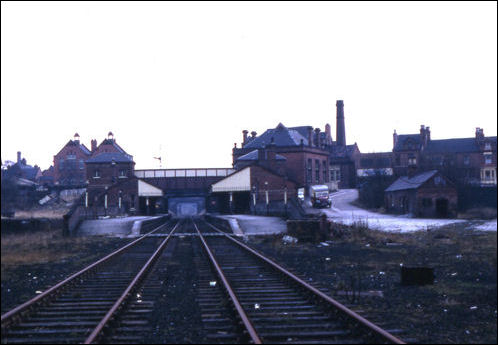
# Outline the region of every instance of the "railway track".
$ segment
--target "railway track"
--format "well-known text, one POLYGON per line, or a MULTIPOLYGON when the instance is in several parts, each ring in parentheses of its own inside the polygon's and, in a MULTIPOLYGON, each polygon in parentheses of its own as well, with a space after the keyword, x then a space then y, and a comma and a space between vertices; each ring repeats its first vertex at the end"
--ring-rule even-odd
MULTIPOLYGON (((180 224, 179 221, 173 228, 169 223, 163 224, 136 240, 76 273, 36 297, 1 316, 1 324, 2 330, 1 339, 2 343, 93 343, 103 336, 106 326, 119 315, 125 305, 140 286, 144 278, 166 246, 172 235, 180 224), (164 230, 170 228, 169 234, 164 238, 150 236, 164 230)), ((139 306, 144 310, 150 310, 151 303, 144 303, 139 306)))
POLYGON ((368 321, 236 239, 231 235, 200 219, 185 219, 175 223, 171 222, 162 225, 124 247, 93 264, 2 316, 2 343, 144 343, 148 341, 170 343, 200 342, 221 343, 403 343, 399 339, 368 321), (171 323, 179 327, 170 328, 171 323))
POLYGON ((221 233, 223 232, 207 222, 194 222, 194 226, 219 280, 244 326, 244 331, 253 343, 328 343, 403 343, 401 340, 360 316, 267 258, 227 234, 223 236, 211 236, 202 234, 214 231, 221 233))

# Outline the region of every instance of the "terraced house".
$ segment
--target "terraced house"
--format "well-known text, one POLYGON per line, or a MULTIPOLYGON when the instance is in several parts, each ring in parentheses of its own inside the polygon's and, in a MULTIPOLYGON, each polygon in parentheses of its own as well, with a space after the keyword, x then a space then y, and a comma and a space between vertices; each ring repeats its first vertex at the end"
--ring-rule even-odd
POLYGON ((425 171, 434 169, 439 171, 455 183, 479 186, 497 186, 496 167, 496 154, 497 136, 485 137, 483 128, 476 128, 475 137, 465 138, 456 138, 435 140, 431 139, 430 128, 422 125, 419 134, 398 135, 395 130, 393 137, 393 169, 395 174, 399 176, 407 175, 412 171, 425 171))

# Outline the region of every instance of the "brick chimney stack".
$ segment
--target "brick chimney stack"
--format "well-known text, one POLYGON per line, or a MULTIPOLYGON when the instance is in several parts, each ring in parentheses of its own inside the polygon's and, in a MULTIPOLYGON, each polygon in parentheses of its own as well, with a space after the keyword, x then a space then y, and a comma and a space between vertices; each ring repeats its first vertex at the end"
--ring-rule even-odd
POLYGON ((251 133, 251 137, 254 138, 256 137, 257 133, 256 131, 252 131, 251 133))
POLYGON ((344 146, 346 145, 345 131, 344 110, 344 105, 343 100, 337 100, 336 105, 337 109, 336 128, 336 135, 337 145, 344 146))
POLYGON ((244 146, 247 140, 248 130, 244 130, 242 131, 243 135, 242 147, 244 146))
POLYGON ((21 153, 19 150, 17 153, 17 163, 20 164, 21 162, 21 153))
POLYGON ((478 127, 477 126, 475 134, 476 136, 476 140, 480 141, 484 140, 484 133, 482 128, 478 127))
POLYGON ((393 150, 394 148, 395 147, 398 140, 398 136, 396 130, 394 130, 393 137, 393 150))
POLYGON ((311 147, 313 146, 313 127, 309 126, 308 129, 308 146, 311 147))
POLYGON ((331 128, 330 124, 327 123, 325 126, 326 143, 329 145, 331 144, 332 140, 331 132, 331 128))
POLYGON ((91 142, 91 151, 92 153, 96 151, 97 147, 97 141, 96 139, 92 139, 91 142))
POLYGON ((320 143, 320 128, 315 128, 315 143, 316 147, 320 147, 321 146, 320 143))

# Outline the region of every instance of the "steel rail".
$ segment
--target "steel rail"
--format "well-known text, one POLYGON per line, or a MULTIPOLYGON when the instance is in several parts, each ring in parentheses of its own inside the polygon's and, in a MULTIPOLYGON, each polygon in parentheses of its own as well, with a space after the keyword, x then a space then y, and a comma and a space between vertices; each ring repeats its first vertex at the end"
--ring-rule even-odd
POLYGON ((195 228, 204 247, 213 265, 216 270, 219 277, 222 281, 225 288, 229 295, 231 300, 235 307, 242 321, 252 340, 254 344, 263 344, 260 338, 250 320, 243 308, 225 276, 222 270, 211 251, 205 240, 194 221, 192 220, 195 228))
POLYGON ((162 252, 172 235, 175 231, 179 225, 181 221, 178 222, 168 235, 163 241, 137 274, 119 298, 113 305, 92 332, 85 340, 84 344, 89 344, 95 341, 109 321, 112 319, 115 313, 129 295, 131 291, 135 288, 138 283, 143 277, 147 271, 151 268, 153 264, 162 252))
POLYGON ((166 224, 161 224, 161 225, 134 241, 109 254, 103 258, 97 261, 53 286, 37 296, 0 316, 1 320, 2 328, 13 318, 43 299, 47 298, 57 292, 62 288, 66 286, 77 278, 106 262, 112 258, 133 246, 164 226, 166 224))
POLYGON ((275 269, 303 287, 327 302, 344 313, 349 317, 352 318, 368 329, 383 337, 388 341, 397 344, 407 344, 385 330, 374 324, 327 295, 317 289, 282 267, 273 261, 267 258, 253 249, 235 239, 230 235, 220 230, 213 225, 206 221, 209 226, 218 232, 222 233, 229 239, 238 245, 265 262, 275 269))

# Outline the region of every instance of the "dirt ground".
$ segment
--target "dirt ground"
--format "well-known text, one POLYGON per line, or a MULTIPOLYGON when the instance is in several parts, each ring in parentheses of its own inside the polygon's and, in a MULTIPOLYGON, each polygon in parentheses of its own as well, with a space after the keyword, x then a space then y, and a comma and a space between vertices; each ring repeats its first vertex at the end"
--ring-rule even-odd
POLYGON ((99 237, 77 238, 63 237, 61 228, 44 232, 40 231, 32 233, 12 234, 1 234, 1 309, 3 313, 24 302, 36 296, 37 291, 42 291, 81 269, 99 258, 130 241, 130 239, 126 239, 99 237))
POLYGON ((394 234, 360 228, 345 231, 342 236, 323 243, 285 243, 281 236, 251 238, 248 243, 306 278, 332 290, 333 297, 356 310, 361 310, 364 316, 388 329, 400 329, 404 332, 396 335, 408 342, 431 343, 497 343, 497 243, 496 232, 469 231, 457 223, 432 231, 422 231, 404 234, 394 234), (435 281, 434 285, 414 286, 401 286, 401 265, 434 267, 435 281))

